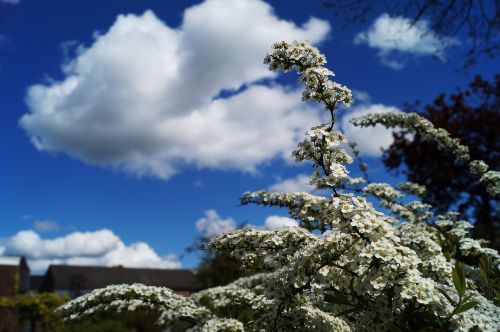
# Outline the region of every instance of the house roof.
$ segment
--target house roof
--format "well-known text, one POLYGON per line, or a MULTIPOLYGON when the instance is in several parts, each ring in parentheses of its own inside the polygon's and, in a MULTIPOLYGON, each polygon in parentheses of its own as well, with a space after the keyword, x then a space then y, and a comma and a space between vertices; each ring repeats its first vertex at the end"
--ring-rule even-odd
POLYGON ((19 266, 21 263, 22 257, 20 256, 0 256, 0 265, 13 266, 19 266))
POLYGON ((42 285, 42 289, 52 288, 52 290, 61 289, 92 289, 99 288, 114 284, 127 284, 140 283, 151 286, 158 286, 167 287, 173 290, 187 290, 192 291, 200 289, 193 271, 184 269, 156 269, 113 267, 83 266, 55 265, 50 265, 42 285))

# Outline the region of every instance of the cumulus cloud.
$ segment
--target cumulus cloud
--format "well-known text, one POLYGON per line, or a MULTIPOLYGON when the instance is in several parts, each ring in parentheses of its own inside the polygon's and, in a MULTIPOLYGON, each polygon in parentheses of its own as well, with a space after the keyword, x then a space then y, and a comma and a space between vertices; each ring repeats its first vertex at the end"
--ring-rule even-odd
POLYGON ((255 172, 259 164, 277 157, 287 158, 301 135, 310 125, 318 122, 317 114, 300 102, 300 92, 279 86, 261 84, 262 80, 275 77, 261 61, 276 40, 308 40, 315 44, 324 39, 330 28, 327 22, 312 17, 301 26, 276 16, 271 6, 260 0, 209 0, 185 10, 181 24, 177 29, 168 26, 149 11, 141 15, 120 15, 106 33, 97 36, 93 44, 87 47, 79 46, 75 56, 63 64, 64 80, 29 86, 26 100, 31 111, 20 119, 20 124, 28 133, 39 151, 60 151, 91 164, 114 167, 139 176, 146 175, 167 179, 187 164, 202 168, 227 169, 255 172), (221 98, 224 92, 231 92, 229 98, 221 98))
POLYGON ((287 217, 273 215, 266 218, 264 227, 267 229, 272 230, 276 230, 285 227, 298 227, 298 222, 294 219, 287 217))
POLYGON ((173 268, 179 268, 181 265, 174 255, 169 255, 161 258, 147 243, 139 242, 127 245, 116 235, 111 230, 103 229, 98 231, 88 232, 74 232, 62 237, 50 239, 45 239, 33 230, 24 230, 5 240, 0 247, 0 252, 5 255, 21 255, 27 257, 31 270, 37 273, 43 273, 50 264, 89 265, 112 266, 120 265, 128 267, 173 268))
POLYGON ((38 220, 40 221, 35 221, 33 224, 34 229, 40 232, 46 232, 55 231, 59 229, 59 225, 57 222, 49 220, 38 220))
POLYGON ((393 129, 387 129, 380 125, 373 127, 363 127, 365 128, 356 127, 349 122, 353 117, 357 117, 373 113, 399 112, 398 108, 381 104, 365 104, 352 109, 347 110, 340 120, 340 128, 350 142, 358 143, 357 148, 362 155, 372 157, 380 157, 382 154, 382 148, 388 148, 393 141, 393 137, 392 135, 393 129))
POLYGON ((307 193, 313 192, 316 188, 316 186, 310 184, 310 176, 306 174, 300 174, 293 178, 282 179, 282 180, 270 186, 269 189, 270 191, 281 192, 309 192, 307 193))
POLYGON ((425 20, 420 20, 416 24, 412 24, 412 20, 400 16, 392 17, 386 13, 384 13, 376 19, 372 25, 367 30, 357 34, 354 40, 354 44, 365 44, 373 48, 378 49, 378 54, 383 64, 397 70, 404 67, 405 62, 401 55, 410 55, 417 56, 432 55, 437 57, 442 60, 445 60, 445 52, 448 47, 460 43, 455 39, 438 35, 429 28, 429 23, 425 20))
POLYGON ((234 220, 230 217, 225 219, 222 219, 215 210, 212 209, 205 211, 205 216, 196 221, 196 227, 199 232, 204 236, 210 238, 214 237, 222 233, 230 231, 236 229, 236 224, 234 220))
MULTIPOLYGON (((237 228, 236 223, 231 217, 225 219, 221 218, 217 212, 213 209, 205 211, 205 216, 196 222, 196 228, 204 237, 212 238, 220 234, 234 230, 237 228)), ((298 222, 291 218, 275 215, 271 215, 266 218, 262 226, 251 224, 244 225, 248 228, 262 229, 275 230, 284 227, 294 227, 298 226, 298 222)))

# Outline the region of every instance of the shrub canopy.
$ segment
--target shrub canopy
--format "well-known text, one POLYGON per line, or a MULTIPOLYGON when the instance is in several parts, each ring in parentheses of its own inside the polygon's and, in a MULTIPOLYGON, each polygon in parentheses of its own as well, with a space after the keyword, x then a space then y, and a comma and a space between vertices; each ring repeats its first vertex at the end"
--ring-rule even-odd
MULTIPOLYGON (((426 189, 413 183, 404 183, 396 187, 381 183, 365 184, 364 178, 350 178, 347 166, 353 159, 344 149, 346 137, 334 127, 337 108, 342 104, 348 107, 353 101, 351 90, 329 79, 334 74, 324 67, 325 57, 315 48, 304 42, 278 42, 264 60, 271 70, 296 71, 304 85, 303 100, 318 102, 331 115, 331 121, 311 128, 293 153, 296 161, 311 161, 315 169, 311 176, 311 183, 331 190, 331 196, 319 196, 297 192, 292 193, 248 192, 241 197, 242 203, 286 207, 292 217, 300 221, 300 226, 271 230, 244 228, 220 235, 208 244, 211 249, 229 253, 240 261, 243 267, 265 271, 254 276, 242 278, 226 286, 211 288, 184 298, 167 289, 137 285, 116 285, 94 291, 62 306, 60 310, 69 320, 77 320, 97 312, 147 309, 159 313, 158 324, 168 331, 449 331, 497 331, 500 325, 499 294, 499 271, 500 257, 495 250, 483 247, 484 242, 468 237, 471 223, 458 219, 455 212, 434 215, 430 206, 418 200, 403 199, 408 194, 417 199, 426 189), (378 200, 386 213, 378 211, 371 202, 372 197, 378 200)), ((435 142, 440 149, 451 150, 457 159, 468 164, 472 172, 487 188, 490 196, 500 195, 500 176, 481 160, 471 160, 468 149, 446 132, 416 114, 387 113, 366 116, 353 121, 354 125, 365 126, 382 124, 390 128, 403 127, 435 142)))

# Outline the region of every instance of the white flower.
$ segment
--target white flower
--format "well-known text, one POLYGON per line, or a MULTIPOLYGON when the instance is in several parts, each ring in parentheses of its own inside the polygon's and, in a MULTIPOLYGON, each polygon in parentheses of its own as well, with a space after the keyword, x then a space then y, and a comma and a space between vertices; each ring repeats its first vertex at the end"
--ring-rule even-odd
POLYGON ((386 280, 382 277, 384 276, 379 276, 379 277, 375 279, 370 281, 370 284, 376 289, 382 289, 386 284, 386 280))
POLYGON ((400 294, 403 299, 410 299, 414 298, 415 294, 411 289, 407 288, 406 288, 402 290, 400 294))
POLYGON ((348 203, 343 203, 345 204, 342 204, 341 208, 341 212, 345 214, 351 212, 353 209, 352 205, 348 203))
POLYGON ((321 267, 318 271, 318 273, 326 277, 329 273, 330 271, 328 267, 326 266, 321 267))

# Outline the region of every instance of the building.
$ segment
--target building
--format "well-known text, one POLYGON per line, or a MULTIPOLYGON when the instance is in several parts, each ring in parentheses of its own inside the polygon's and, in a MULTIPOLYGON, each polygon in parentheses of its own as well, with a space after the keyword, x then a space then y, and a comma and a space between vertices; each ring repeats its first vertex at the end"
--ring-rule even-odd
POLYGON ((44 277, 43 275, 31 275, 30 278, 30 293, 34 294, 39 293, 40 288, 42 281, 44 277))
POLYGON ((0 256, 0 296, 9 296, 26 293, 30 290, 30 270, 24 257, 12 256, 0 256))
POLYGON ((62 295, 66 294, 73 298, 91 291, 91 290, 104 287, 115 284, 126 284, 141 283, 150 286, 157 286, 166 287, 181 295, 187 296, 196 291, 200 290, 195 274, 192 270, 180 269, 151 269, 139 268, 111 267, 60 265, 50 265, 41 282, 39 292, 54 292, 62 295))
MULTIPOLYGON (((26 293, 29 291, 30 284, 30 270, 24 257, 12 256, 0 256, 0 297, 5 296, 13 296, 26 293)), ((16 326, 15 319, 12 312, 9 308, 1 307, 0 310, 0 331, 13 331, 15 326, 16 326)))

